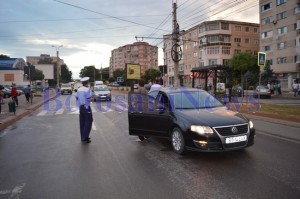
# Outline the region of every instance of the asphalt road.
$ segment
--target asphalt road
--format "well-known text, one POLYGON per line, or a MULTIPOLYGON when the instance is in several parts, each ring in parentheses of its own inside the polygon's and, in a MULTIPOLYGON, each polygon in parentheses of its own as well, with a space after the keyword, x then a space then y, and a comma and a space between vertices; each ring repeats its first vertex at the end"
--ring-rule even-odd
POLYGON ((300 126, 294 126, 256 119, 254 121, 257 131, 256 141, 255 145, 245 150, 225 153, 201 153, 191 152, 184 156, 177 155, 172 150, 169 141, 164 139, 151 138, 144 142, 138 141, 136 137, 128 135, 127 112, 121 95, 118 99, 118 106, 114 103, 108 106, 93 106, 94 123, 91 134, 92 142, 88 144, 81 144, 79 133, 79 118, 73 97, 62 96, 58 99, 50 102, 30 115, 20 120, 8 129, 0 132, 0 198, 117 198, 252 198, 300 198, 300 161, 298 153, 300 149, 300 140, 295 139, 300 131, 300 126))

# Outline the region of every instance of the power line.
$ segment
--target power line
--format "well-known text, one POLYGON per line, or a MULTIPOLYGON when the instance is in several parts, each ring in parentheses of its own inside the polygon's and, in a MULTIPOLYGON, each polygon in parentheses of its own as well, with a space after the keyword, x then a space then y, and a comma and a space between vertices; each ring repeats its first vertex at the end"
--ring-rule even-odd
MULTIPOLYGON (((69 21, 86 20, 94 20, 103 19, 112 18, 110 17, 103 17, 99 18, 99 17, 97 18, 73 18, 67 19, 69 18, 63 19, 41 19, 25 20, 21 20, 5 21, 0 21, 0 23, 23 23, 40 22, 50 22, 65 21, 69 21)), ((157 17, 166 16, 164 15, 145 15, 143 16, 122 16, 120 17, 127 18, 135 18, 152 17, 157 17)))
MULTIPOLYGON (((120 18, 121 17, 117 17, 110 15, 95 11, 85 8, 68 3, 56 0, 53 0, 53 1, 63 4, 73 7, 84 10, 90 12, 98 14, 112 18, 118 20, 125 22, 126 22, 142 26, 154 29, 155 29, 157 28, 153 27, 143 24, 128 20, 120 18)), ((156 29, 159 30, 163 30, 161 29, 156 29)))

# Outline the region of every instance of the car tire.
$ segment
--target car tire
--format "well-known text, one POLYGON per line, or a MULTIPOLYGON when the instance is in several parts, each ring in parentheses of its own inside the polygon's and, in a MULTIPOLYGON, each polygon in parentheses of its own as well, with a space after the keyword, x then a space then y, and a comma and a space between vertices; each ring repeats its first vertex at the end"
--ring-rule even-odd
POLYGON ((172 145, 174 151, 179 154, 182 155, 186 152, 185 146, 185 142, 182 132, 179 128, 175 127, 172 131, 171 137, 171 141, 172 145))
POLYGON ((143 136, 138 136, 138 137, 140 141, 144 141, 145 139, 145 137, 143 136))

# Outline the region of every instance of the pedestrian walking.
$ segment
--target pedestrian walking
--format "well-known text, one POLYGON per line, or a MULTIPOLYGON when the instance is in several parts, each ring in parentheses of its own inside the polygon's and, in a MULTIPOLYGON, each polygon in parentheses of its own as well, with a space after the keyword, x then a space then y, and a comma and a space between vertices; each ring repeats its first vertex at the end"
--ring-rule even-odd
POLYGON ((30 95, 31 91, 31 88, 29 84, 24 90, 25 95, 27 103, 29 102, 30 95))
POLYGON ((82 85, 77 91, 77 95, 76 97, 78 101, 79 107, 79 119, 80 129, 81 141, 85 143, 89 143, 91 142, 90 137, 89 137, 92 125, 93 120, 92 111, 90 106, 90 102, 93 101, 93 100, 89 86, 89 77, 85 77, 81 79, 82 85))
POLYGON ((16 86, 17 85, 13 83, 12 86, 11 92, 11 96, 12 100, 16 103, 16 106, 18 106, 18 94, 16 86))
POLYGON ((298 84, 296 80, 294 80, 294 82, 292 86, 294 94, 294 98, 295 97, 297 96, 298 88, 298 84))
POLYGON ((281 84, 279 80, 278 83, 278 89, 277 89, 278 91, 278 95, 282 95, 281 88, 281 84))
POLYGON ((154 90, 159 90, 163 88, 162 85, 162 83, 158 78, 155 83, 155 84, 152 85, 149 92, 153 91, 154 90))
POLYGON ((138 83, 138 88, 136 92, 139 93, 144 94, 148 94, 148 92, 144 86, 145 85, 145 81, 142 79, 140 79, 138 83))
POLYGON ((278 95, 278 82, 275 82, 274 87, 274 94, 277 95, 278 95))

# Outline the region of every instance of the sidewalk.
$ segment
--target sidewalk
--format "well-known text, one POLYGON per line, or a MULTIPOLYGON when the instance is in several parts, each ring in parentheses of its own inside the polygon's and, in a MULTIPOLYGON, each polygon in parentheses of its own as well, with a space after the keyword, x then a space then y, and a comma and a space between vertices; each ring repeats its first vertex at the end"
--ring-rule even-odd
POLYGON ((24 94, 18 96, 19 107, 16 107, 16 111, 15 116, 13 112, 9 112, 9 109, 8 104, 11 100, 11 98, 4 98, 3 100, 5 104, 1 104, 0 123, 0 131, 6 128, 14 123, 23 117, 29 114, 37 109, 41 106, 46 102, 55 97, 56 93, 55 90, 51 89, 50 90, 45 92, 45 93, 38 92, 34 98, 32 104, 27 102, 24 94))

